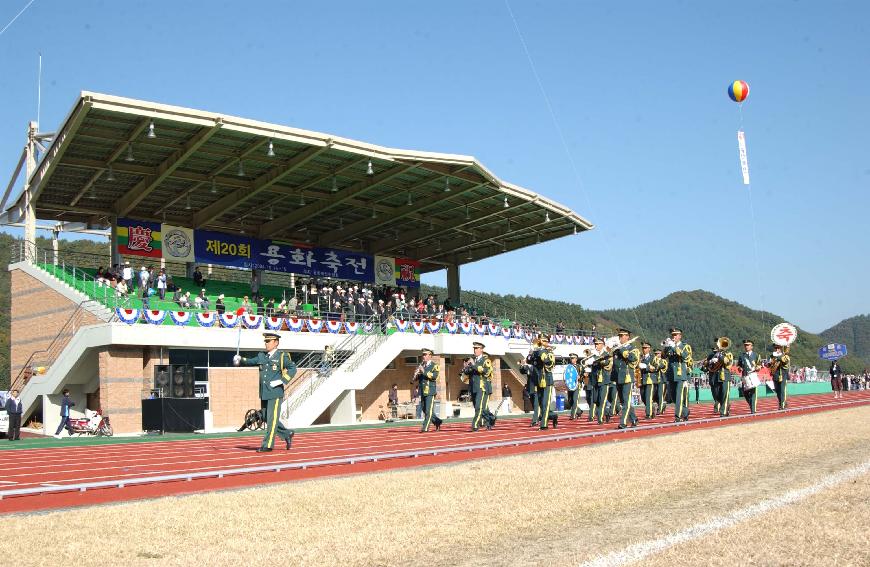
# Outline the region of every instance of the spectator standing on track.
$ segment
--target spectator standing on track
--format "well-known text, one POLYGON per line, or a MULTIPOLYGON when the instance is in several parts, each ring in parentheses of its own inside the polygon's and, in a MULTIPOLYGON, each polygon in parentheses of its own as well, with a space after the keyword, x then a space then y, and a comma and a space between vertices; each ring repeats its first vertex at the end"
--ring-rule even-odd
POLYGON ((8 426, 7 439, 10 441, 20 440, 20 432, 22 413, 22 404, 19 395, 18 389, 12 389, 6 401, 5 405, 5 409, 8 415, 8 426))
POLYGON ((693 380, 695 391, 695 403, 698 404, 699 402, 701 380, 700 376, 695 376, 693 380))
POLYGON ((509 385, 504 381, 502 387, 503 408, 506 413, 510 413, 512 409, 511 403, 512 401, 512 393, 509 385))
POLYGON ((61 420, 59 425, 53 437, 60 439, 61 437, 60 433, 66 426, 71 436, 73 431, 69 428, 70 408, 76 404, 71 399, 69 390, 65 388, 62 392, 63 396, 61 400, 61 408, 60 412, 61 420))

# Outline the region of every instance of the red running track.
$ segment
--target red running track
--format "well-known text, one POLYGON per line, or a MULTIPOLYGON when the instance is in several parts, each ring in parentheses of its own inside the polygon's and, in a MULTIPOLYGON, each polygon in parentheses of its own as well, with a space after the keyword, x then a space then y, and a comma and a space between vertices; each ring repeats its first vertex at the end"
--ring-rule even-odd
POLYGON ((853 392, 836 401, 831 394, 790 396, 788 411, 776 411, 776 398, 759 399, 757 415, 749 416, 747 405, 740 399, 733 405, 731 418, 714 417, 710 404, 689 406, 693 413, 689 422, 673 423, 672 404, 667 413, 652 420, 642 420, 636 429, 616 430, 617 418, 604 425, 588 422, 585 415, 574 422, 561 415, 558 429, 544 431, 530 428, 528 419, 511 418, 499 420, 494 431, 469 432, 469 420, 448 421, 437 433, 419 434, 419 424, 387 428, 313 431, 296 434, 291 451, 283 451, 283 442, 276 443, 276 451, 264 454, 255 453, 261 438, 246 436, 213 437, 193 440, 159 441, 108 445, 28 449, 4 452, 0 470, 0 513, 21 512, 149 498, 304 479, 437 464, 487 457, 561 448, 768 419, 870 404, 870 392, 853 392), (10 494, 19 489, 52 491, 23 495, 10 494), (160 476, 193 475, 189 478, 161 480, 160 476), (112 486, 79 488, 87 483, 104 483, 112 486))

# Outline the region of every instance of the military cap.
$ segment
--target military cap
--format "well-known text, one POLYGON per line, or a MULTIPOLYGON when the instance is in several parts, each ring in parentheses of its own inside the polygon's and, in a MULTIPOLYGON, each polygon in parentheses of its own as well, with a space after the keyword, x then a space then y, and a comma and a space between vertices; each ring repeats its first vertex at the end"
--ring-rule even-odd
POLYGON ((619 328, 617 331, 617 335, 629 335, 631 334, 630 330, 623 328, 619 328))
POLYGON ((660 348, 658 348, 654 350, 654 353, 656 353, 660 354, 664 351, 660 348))
POLYGON ((484 348, 485 345, 483 343, 479 342, 473 342, 473 348, 484 348))
POLYGON ((651 346, 651 344, 647 342, 642 342, 641 344, 642 348, 650 348, 651 346))
POLYGON ((427 348, 423 348, 422 351, 423 355, 427 354, 432 355, 434 354, 433 350, 427 348))
POLYGON ((276 340, 280 340, 280 336, 278 333, 272 332, 265 332, 267 333, 263 333, 264 340, 269 340, 273 339, 276 340))
POLYGON ((569 358, 579 358, 578 354, 574 353, 569 353, 569 358))
POLYGON ((593 341, 594 344, 603 344, 604 342, 604 340, 599 337, 595 337, 593 341))
POLYGON ((742 341, 743 345, 754 345, 753 341, 749 339, 745 339, 742 341))
POLYGON ((775 344, 771 344, 771 349, 774 350, 781 350, 783 349, 782 345, 777 344, 773 343, 775 344))
POLYGON ((683 334, 683 333, 682 329, 676 327, 672 327, 669 332, 670 332, 671 335, 678 334, 683 334))

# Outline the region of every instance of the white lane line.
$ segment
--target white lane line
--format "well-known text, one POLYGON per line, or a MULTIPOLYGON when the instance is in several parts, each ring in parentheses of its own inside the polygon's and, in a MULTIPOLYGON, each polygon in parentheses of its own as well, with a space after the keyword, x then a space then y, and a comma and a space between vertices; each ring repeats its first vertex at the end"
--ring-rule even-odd
POLYGON ((775 498, 768 499, 756 504, 690 527, 665 537, 640 543, 581 564, 581 567, 612 567, 626 565, 639 561, 674 546, 694 540, 726 528, 732 527, 751 518, 799 501, 836 485, 870 472, 870 459, 861 464, 834 474, 812 485, 787 492, 775 498))
POLYGON ((10 481, 0 480, 0 484, 19 484, 15 481, 10 481))

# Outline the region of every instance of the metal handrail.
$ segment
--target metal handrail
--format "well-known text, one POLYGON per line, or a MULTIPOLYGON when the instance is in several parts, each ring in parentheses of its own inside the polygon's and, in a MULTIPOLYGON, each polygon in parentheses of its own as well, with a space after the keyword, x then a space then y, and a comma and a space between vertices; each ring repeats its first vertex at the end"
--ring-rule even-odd
POLYGON ((47 369, 51 366, 72 338, 83 325, 78 324, 82 321, 87 304, 96 303, 92 300, 85 300, 80 303, 61 328, 48 347, 33 352, 27 360, 19 373, 13 381, 10 389, 22 390, 34 373, 34 367, 43 366, 47 369), (43 352, 46 356, 38 356, 43 352))

